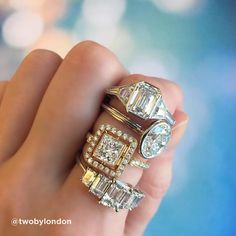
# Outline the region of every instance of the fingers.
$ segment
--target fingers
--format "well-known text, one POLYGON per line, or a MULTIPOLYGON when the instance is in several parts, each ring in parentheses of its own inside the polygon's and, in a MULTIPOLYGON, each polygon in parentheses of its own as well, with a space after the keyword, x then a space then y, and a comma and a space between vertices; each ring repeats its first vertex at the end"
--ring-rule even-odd
POLYGON ((8 82, 9 81, 0 81, 0 104, 1 106, 1 102, 6 89, 8 82))
POLYGON ((115 83, 126 74, 125 70, 112 53, 105 48, 93 42, 87 41, 79 44, 72 49, 65 58, 53 79, 45 95, 41 104, 36 118, 30 133, 23 147, 20 152, 26 158, 34 162, 39 170, 49 170, 47 174, 55 176, 64 176, 71 167, 74 162, 74 157, 80 146, 83 142, 85 134, 91 127, 99 111, 105 88, 110 86, 115 83))
POLYGON ((1 103, 0 112, 0 162, 2 162, 14 154, 24 141, 30 129, 40 103, 43 96, 53 75, 57 69, 61 61, 60 57, 56 54, 52 52, 44 50, 35 50, 28 55, 24 60, 8 85, 1 103))
MULTIPOLYGON (((85 222, 91 215, 95 218, 98 219, 97 222, 98 225, 102 224, 109 228, 109 222, 113 220, 117 222, 113 227, 114 232, 119 232, 119 230, 123 229, 122 227, 125 223, 127 212, 122 210, 118 215, 113 213, 111 209, 108 209, 98 204, 95 198, 88 193, 88 191, 79 180, 82 174, 82 170, 77 164, 72 171, 65 184, 65 188, 68 192, 73 193, 71 196, 72 204, 77 198, 81 200, 73 207, 78 207, 78 210, 86 208, 86 214, 82 214, 85 222), (108 219, 105 222, 104 219, 108 219)), ((140 75, 131 75, 123 79, 119 84, 131 84, 138 81, 144 81, 148 82, 161 89, 164 98, 169 108, 172 113, 176 110, 177 107, 181 107, 182 95, 176 85, 164 80, 144 76, 140 75)), ((93 131, 96 131, 100 125, 105 124, 109 124, 115 127, 119 130, 123 131, 136 138, 139 139, 138 135, 128 128, 122 123, 116 120, 107 113, 106 112, 102 112, 96 121, 94 125, 93 131)), ((143 171, 140 169, 133 167, 127 166, 125 170, 120 179, 133 185, 135 187, 142 175, 143 171)), ((123 105, 121 105, 119 101, 114 99, 112 102, 112 105, 120 110, 124 110, 123 105)), ((134 158, 141 158, 140 156, 136 151, 134 158)), ((80 217, 79 213, 77 217, 80 217)), ((86 151, 86 144, 85 149, 86 151)))
POLYGON ((188 122, 188 118, 187 114, 181 111, 177 110, 175 113, 176 125, 174 129, 171 141, 168 150, 159 157, 153 160, 150 167, 147 171, 144 171, 141 179, 137 185, 145 192, 145 197, 142 203, 138 208, 131 212, 129 214, 126 221, 125 232, 127 236, 137 235, 141 235, 145 229, 147 225, 157 210, 163 197, 168 189, 171 182, 172 174, 172 159, 175 147, 178 143, 182 137, 186 128, 188 122))

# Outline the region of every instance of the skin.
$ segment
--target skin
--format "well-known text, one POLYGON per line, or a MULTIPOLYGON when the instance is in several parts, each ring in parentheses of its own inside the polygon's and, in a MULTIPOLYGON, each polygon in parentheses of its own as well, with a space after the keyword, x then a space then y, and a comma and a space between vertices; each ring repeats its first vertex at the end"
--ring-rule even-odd
MULTIPOLYGON (((183 97, 181 89, 174 83, 166 80, 139 75, 130 75, 113 54, 107 49, 91 41, 85 41, 75 46, 63 60, 55 53, 45 50, 36 50, 32 52, 25 58, 13 77, 9 82, 0 82, 0 235, 63 235, 97 235, 115 235, 137 236, 142 234, 151 219, 158 209, 159 205, 171 182, 172 166, 172 159, 176 147, 184 133, 188 120, 187 114, 183 112, 183 97), (86 134, 89 130, 94 129, 103 123, 109 123, 138 138, 136 134, 104 112, 100 112, 100 106, 104 96, 104 90, 112 85, 133 83, 142 80, 146 81, 160 88, 167 105, 177 122, 174 128, 171 141, 166 151, 158 157, 150 161, 151 167, 144 171, 134 167, 127 167, 121 179, 134 185, 143 190, 146 196, 138 208, 129 212, 124 210, 117 213, 98 204, 94 197, 80 181, 83 172, 80 166, 75 163, 76 153, 83 148, 86 134), (29 219, 38 218, 56 219, 61 218, 73 220, 71 225, 20 225, 13 227, 10 223, 12 218, 19 218, 29 219)), ((113 99, 112 104, 119 109, 124 109, 117 100, 113 99)), ((137 152, 135 157, 140 158, 137 152)))

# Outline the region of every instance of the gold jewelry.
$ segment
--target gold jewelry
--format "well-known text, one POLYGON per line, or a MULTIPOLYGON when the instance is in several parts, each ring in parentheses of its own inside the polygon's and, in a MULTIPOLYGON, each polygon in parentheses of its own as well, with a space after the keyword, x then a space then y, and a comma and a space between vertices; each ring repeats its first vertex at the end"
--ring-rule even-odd
POLYGON ((118 178, 123 172, 128 164, 137 167, 144 169, 148 168, 149 165, 140 160, 132 158, 137 147, 137 141, 135 138, 108 124, 102 124, 98 129, 93 135, 89 133, 87 136, 87 141, 88 145, 84 151, 83 155, 85 163, 100 172, 111 178, 118 178))

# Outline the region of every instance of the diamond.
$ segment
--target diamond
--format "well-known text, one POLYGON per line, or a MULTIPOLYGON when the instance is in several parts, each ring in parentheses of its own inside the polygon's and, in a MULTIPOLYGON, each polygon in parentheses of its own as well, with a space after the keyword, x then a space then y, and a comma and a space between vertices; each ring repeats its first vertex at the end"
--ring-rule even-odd
POLYGON ((163 121, 161 122, 157 122, 152 125, 148 130, 146 130, 142 138, 142 140, 140 146, 140 151, 143 156, 143 157, 147 159, 152 158, 160 154, 164 149, 168 143, 170 139, 171 133, 171 127, 167 122, 163 121))
POLYGON ((119 92, 119 98, 124 102, 128 102, 128 100, 132 91, 131 90, 129 86, 125 86, 121 88, 119 92))
POLYGON ((117 129, 113 127, 111 130, 111 131, 114 135, 117 131, 117 129))
POLYGON ((101 125, 100 128, 100 130, 104 131, 105 127, 105 125, 101 125))
POLYGON ((140 83, 136 83, 131 95, 130 96, 126 107, 127 111, 132 113, 145 120, 149 118, 152 113, 158 99, 161 95, 159 89, 148 83, 144 82, 138 82, 140 83))
POLYGON ((104 161, 112 165, 115 165, 120 158, 120 156, 121 156, 125 146, 126 146, 125 144, 118 140, 117 140, 110 135, 108 134, 104 134, 101 139, 98 145, 95 150, 94 155, 97 158, 102 161, 104 161))
POLYGON ((98 162, 96 161, 94 161, 93 164, 94 167, 97 167, 98 166, 98 162))
POLYGON ((131 194, 128 196, 127 194, 126 205, 125 203, 126 208, 130 209, 131 210, 137 207, 142 199, 144 198, 144 194, 140 191, 133 189, 131 194))
POLYGON ((131 147, 136 148, 137 147, 137 143, 135 142, 134 141, 131 145, 131 147))
POLYGON ((105 169, 103 168, 105 167, 101 164, 99 164, 98 168, 101 170, 105 169))
POLYGON ((131 142, 133 142, 135 140, 131 137, 129 137, 128 141, 131 142))
POLYGON ((104 171, 107 175, 108 174, 110 170, 107 166, 106 168, 105 166, 104 171))
POLYGON ((97 173, 92 170, 89 168, 88 168, 82 178, 82 184, 83 182, 86 186, 90 187, 90 186, 93 182, 94 181, 97 174, 97 173))
POLYGON ((100 198, 104 195, 107 189, 112 182, 112 181, 108 179, 108 178, 104 176, 99 174, 96 178, 92 184, 90 188, 90 190, 92 193, 100 198))
POLYGON ((107 131, 111 130, 111 126, 109 125, 107 125, 106 128, 107 131))
POLYGON ((100 203, 104 205, 112 208, 116 210, 117 211, 120 209, 124 208, 123 204, 121 204, 121 203, 126 191, 130 190, 129 189, 128 185, 122 182, 117 180, 116 182, 111 185, 110 185, 108 189, 100 201, 100 203))
POLYGON ((90 157, 89 153, 86 152, 85 154, 85 158, 89 158, 90 157))
POLYGON ((89 144, 92 140, 93 142, 93 137, 91 136, 90 135, 87 139, 87 141, 89 144))

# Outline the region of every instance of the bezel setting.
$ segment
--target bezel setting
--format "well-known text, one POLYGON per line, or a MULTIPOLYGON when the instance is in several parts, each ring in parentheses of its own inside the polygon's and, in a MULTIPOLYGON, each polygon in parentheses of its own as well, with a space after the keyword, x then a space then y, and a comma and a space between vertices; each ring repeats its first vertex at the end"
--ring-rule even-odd
POLYGON ((166 147, 170 139, 172 131, 171 130, 171 125, 167 122, 162 120, 154 123, 143 133, 140 140, 139 151, 144 158, 146 159, 150 159, 155 157, 159 155, 166 147))

